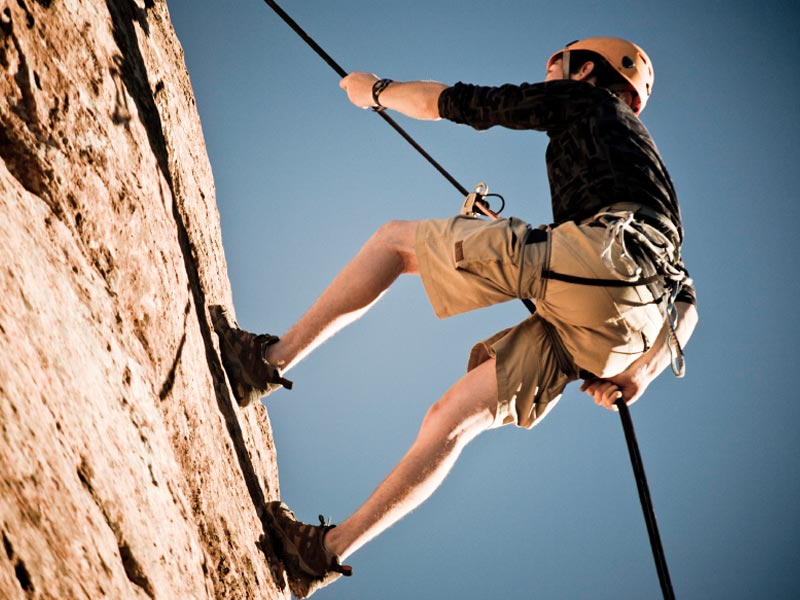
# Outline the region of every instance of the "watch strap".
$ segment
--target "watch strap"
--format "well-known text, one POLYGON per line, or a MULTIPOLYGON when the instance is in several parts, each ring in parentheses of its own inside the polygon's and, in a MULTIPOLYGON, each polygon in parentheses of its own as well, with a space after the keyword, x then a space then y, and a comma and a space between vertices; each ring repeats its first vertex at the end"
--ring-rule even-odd
POLYGON ((380 94, 384 91, 389 84, 393 83, 393 80, 384 78, 378 80, 373 84, 372 91, 372 96, 374 103, 373 109, 377 111, 385 110, 385 107, 379 101, 380 94))

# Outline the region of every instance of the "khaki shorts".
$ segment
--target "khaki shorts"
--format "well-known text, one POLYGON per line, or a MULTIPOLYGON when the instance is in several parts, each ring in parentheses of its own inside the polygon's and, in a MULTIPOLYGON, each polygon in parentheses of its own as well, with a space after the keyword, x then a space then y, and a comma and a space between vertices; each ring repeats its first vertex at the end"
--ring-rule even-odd
POLYGON ((580 368, 605 378, 621 372, 655 340, 663 324, 661 309, 646 286, 605 287, 577 284, 542 278, 544 269, 580 277, 603 279, 619 278, 601 259, 606 228, 569 222, 554 228, 542 227, 531 236, 528 223, 514 218, 491 221, 461 216, 448 219, 422 221, 419 225, 416 248, 422 282, 436 315, 441 318, 519 298, 532 298, 538 312, 520 323, 476 344, 471 353, 468 370, 492 357, 496 357, 499 401, 495 426, 511 423, 530 428, 555 406, 566 385, 577 378, 580 368), (575 367, 566 373, 562 370, 564 350, 568 352, 567 361, 575 367), (562 345, 553 342, 553 330, 557 333, 562 345))

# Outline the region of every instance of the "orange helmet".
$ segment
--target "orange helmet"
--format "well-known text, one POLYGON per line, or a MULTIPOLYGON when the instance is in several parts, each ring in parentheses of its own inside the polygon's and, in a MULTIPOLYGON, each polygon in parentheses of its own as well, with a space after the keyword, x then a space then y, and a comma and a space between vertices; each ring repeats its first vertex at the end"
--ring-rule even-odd
POLYGON ((590 51, 602 56, 633 88, 638 96, 633 102, 632 108, 637 115, 643 110, 651 93, 654 80, 654 73, 651 61, 647 55, 639 46, 623 39, 611 37, 592 37, 570 43, 564 48, 551 56, 547 64, 548 68, 557 59, 563 55, 565 78, 569 78, 569 52, 577 50, 590 51))

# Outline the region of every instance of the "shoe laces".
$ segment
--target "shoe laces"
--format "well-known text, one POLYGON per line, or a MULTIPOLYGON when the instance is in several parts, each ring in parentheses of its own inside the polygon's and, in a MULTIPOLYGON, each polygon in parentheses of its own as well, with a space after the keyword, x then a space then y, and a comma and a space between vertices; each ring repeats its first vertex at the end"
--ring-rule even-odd
POLYGON ((267 354, 269 347, 279 341, 279 338, 276 336, 268 334, 259 334, 254 337, 254 342, 256 346, 260 351, 261 358, 266 361, 267 354))
POLYGON ((327 547, 324 539, 327 532, 337 526, 331 523, 330 518, 326 521, 325 517, 321 514, 318 516, 323 533, 322 540, 322 546, 324 551, 330 559, 330 569, 348 577, 352 575, 352 567, 348 565, 342 565, 338 556, 331 552, 327 547))

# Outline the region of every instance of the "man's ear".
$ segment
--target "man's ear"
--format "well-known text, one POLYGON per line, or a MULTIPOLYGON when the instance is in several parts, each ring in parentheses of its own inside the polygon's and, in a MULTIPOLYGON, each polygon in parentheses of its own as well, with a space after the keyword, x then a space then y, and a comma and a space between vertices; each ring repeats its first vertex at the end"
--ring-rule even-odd
POLYGON ((572 77, 576 80, 581 81, 585 81, 591 77, 593 77, 593 73, 595 65, 593 61, 586 61, 581 67, 577 73, 574 73, 572 77))

